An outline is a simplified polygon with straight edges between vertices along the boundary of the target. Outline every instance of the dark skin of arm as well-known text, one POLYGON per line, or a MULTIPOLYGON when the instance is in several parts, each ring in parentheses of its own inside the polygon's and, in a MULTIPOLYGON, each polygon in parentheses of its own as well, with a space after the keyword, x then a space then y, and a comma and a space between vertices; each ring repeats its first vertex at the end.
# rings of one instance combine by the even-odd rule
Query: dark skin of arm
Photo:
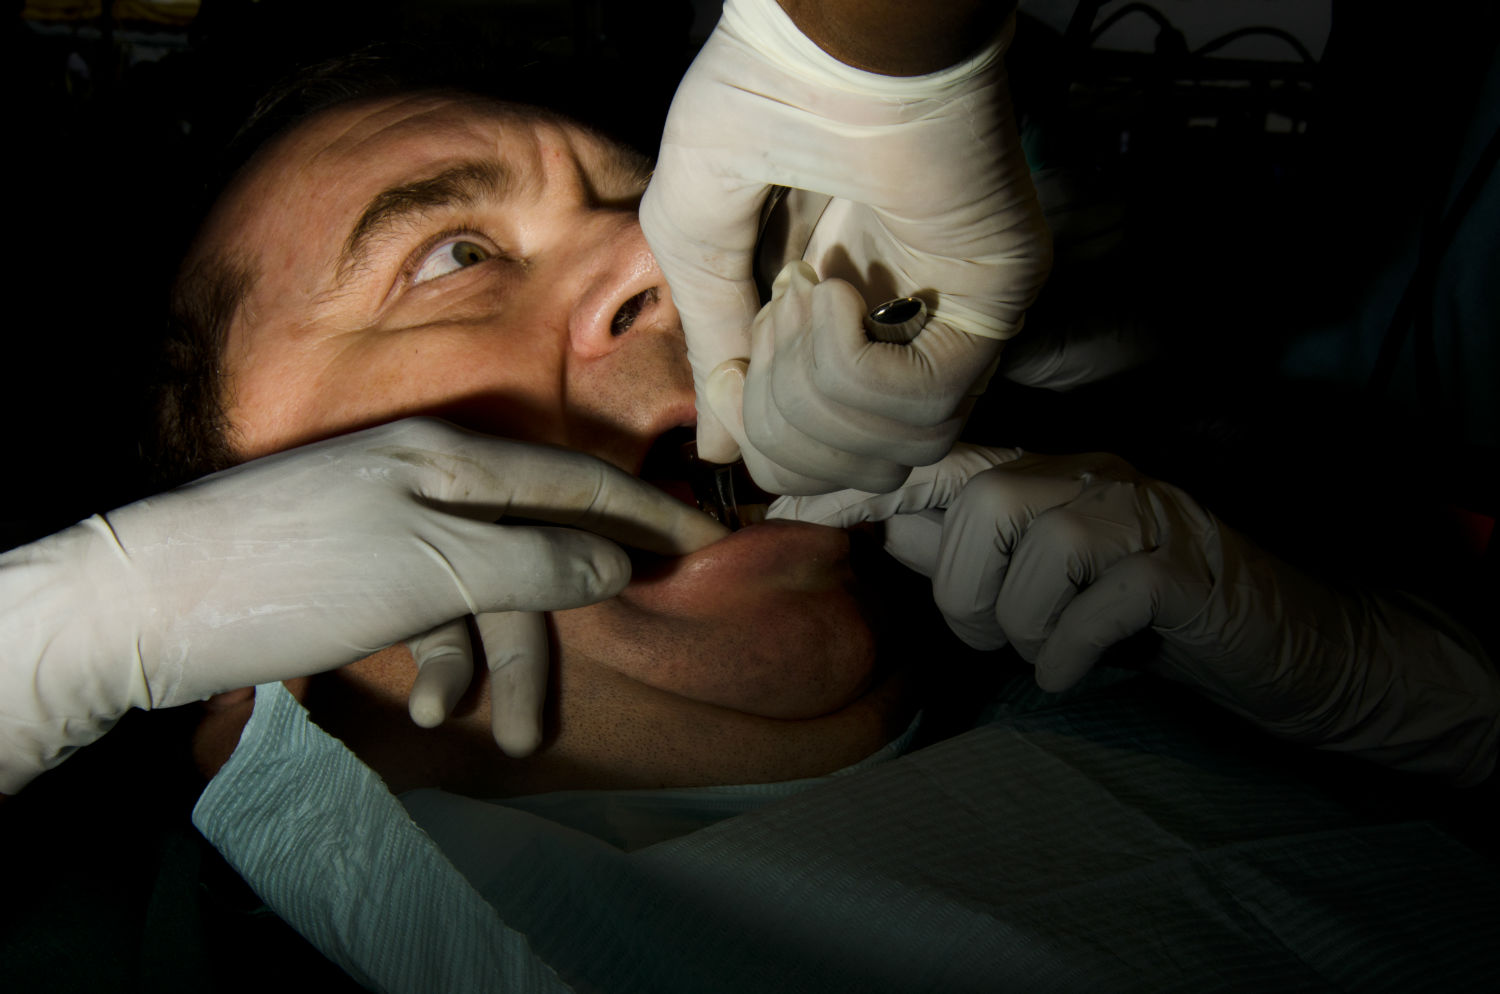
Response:
POLYGON ((885 75, 910 76, 935 72, 963 60, 986 42, 1016 7, 1014 0, 778 0, 779 4, 808 38, 829 54, 850 66, 885 75))

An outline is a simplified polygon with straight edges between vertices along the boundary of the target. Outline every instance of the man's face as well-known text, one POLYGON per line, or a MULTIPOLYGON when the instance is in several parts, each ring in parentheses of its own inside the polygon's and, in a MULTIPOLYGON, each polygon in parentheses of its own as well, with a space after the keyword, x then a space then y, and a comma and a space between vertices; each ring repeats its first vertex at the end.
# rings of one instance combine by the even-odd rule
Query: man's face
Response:
POLYGON ((212 227, 225 249, 249 256, 258 279, 227 342, 227 403, 236 451, 250 458, 409 414, 437 414, 481 431, 574 447, 636 472, 650 442, 668 428, 693 421, 692 389, 678 317, 633 213, 647 176, 644 161, 576 126, 519 109, 432 95, 416 95, 335 110, 299 127, 272 148, 212 227))
MULTIPOLYGON (((641 159, 572 124, 530 111, 446 95, 419 94, 346 106, 317 116, 274 143, 222 199, 205 229, 203 247, 248 264, 254 283, 228 335, 224 366, 231 444, 244 459, 408 415, 434 414, 487 433, 568 446, 638 473, 648 450, 665 431, 694 423, 692 382, 678 315, 633 210, 647 178, 641 159)), ((852 595, 846 535, 827 528, 776 524, 753 527, 640 581, 613 602, 555 616, 561 642, 647 682, 698 699, 781 717, 806 717, 843 704, 867 683, 873 644, 852 595), (809 643, 827 647, 826 659, 809 659, 809 643)))

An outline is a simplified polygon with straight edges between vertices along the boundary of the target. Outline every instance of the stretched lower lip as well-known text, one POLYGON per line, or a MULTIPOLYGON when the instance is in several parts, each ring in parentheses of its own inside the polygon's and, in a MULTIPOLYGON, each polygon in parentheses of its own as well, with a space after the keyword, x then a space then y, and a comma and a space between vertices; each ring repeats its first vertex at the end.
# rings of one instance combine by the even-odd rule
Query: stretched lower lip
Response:
POLYGON ((761 576, 783 576, 799 567, 831 558, 846 560, 849 553, 848 535, 839 529, 793 521, 773 520, 734 532, 709 546, 681 558, 638 558, 635 574, 624 596, 647 609, 673 610, 714 600, 716 591, 732 590, 749 578, 761 576))

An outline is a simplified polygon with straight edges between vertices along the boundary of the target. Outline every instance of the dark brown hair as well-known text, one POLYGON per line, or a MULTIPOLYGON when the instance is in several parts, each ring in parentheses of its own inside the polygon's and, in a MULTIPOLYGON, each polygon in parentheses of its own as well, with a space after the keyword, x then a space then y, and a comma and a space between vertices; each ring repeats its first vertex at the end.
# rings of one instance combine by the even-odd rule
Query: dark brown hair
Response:
POLYGON ((179 276, 170 297, 167 329, 159 351, 153 386, 151 422, 145 454, 155 485, 167 488, 228 467, 236 461, 228 441, 221 361, 229 329, 254 281, 249 267, 212 257, 201 260, 179 276))
MULTIPOLYGON (((620 100, 633 99, 627 87, 605 86, 609 65, 588 66, 578 60, 547 61, 534 52, 503 45, 472 49, 449 41, 439 48, 421 43, 383 43, 299 67, 270 86, 238 123, 217 132, 232 135, 211 174, 200 203, 208 209, 234 178, 268 142, 324 111, 352 102, 417 91, 451 91, 516 102, 561 113, 631 144, 616 126, 630 119, 615 119, 620 100), (618 91, 616 102, 600 96, 618 91)), ((222 358, 228 333, 257 276, 248 261, 191 252, 171 289, 167 329, 158 356, 142 450, 155 488, 167 488, 236 463, 227 433, 222 358)), ((643 134, 659 134, 659 122, 647 112, 643 134)))
MULTIPOLYGON (((158 350, 151 385, 151 403, 142 449, 152 484, 158 489, 172 487, 237 463, 228 435, 223 358, 229 331, 256 280, 254 269, 247 261, 193 251, 176 277, 169 296, 167 324, 158 350)), ((304 67, 278 82, 256 102, 221 156, 211 188, 217 196, 233 178, 273 138, 328 109, 353 101, 384 95, 408 88, 391 57, 368 50, 304 67)))

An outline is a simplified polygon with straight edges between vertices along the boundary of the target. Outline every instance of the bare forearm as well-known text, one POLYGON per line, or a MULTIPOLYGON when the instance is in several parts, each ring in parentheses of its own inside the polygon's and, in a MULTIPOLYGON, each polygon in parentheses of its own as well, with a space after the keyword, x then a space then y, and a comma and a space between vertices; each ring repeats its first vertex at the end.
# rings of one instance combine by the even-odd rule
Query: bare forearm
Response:
POLYGON ((885 75, 908 76, 934 72, 961 61, 987 42, 1001 23, 1016 7, 1016 0, 776 0, 802 31, 825 51, 846 64, 885 75))

